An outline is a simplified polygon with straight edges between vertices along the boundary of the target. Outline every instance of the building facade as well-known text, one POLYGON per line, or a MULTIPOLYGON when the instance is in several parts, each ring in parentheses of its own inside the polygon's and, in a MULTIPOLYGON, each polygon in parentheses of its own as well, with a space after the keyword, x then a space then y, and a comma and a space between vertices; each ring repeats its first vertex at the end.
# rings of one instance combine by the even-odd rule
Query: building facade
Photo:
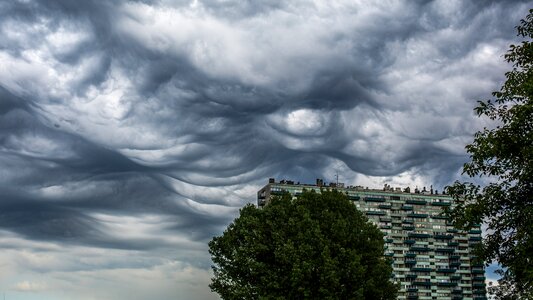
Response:
POLYGON ((381 229, 385 236, 385 255, 391 257, 393 261, 394 280, 400 283, 399 299, 453 299, 476 300, 487 299, 483 264, 474 264, 472 252, 473 246, 481 241, 481 231, 479 227, 467 232, 458 231, 451 226, 442 214, 442 207, 453 205, 452 197, 425 190, 411 192, 386 186, 381 191, 360 187, 346 187, 342 184, 332 184, 325 186, 323 181, 318 179, 316 185, 302 184, 284 180, 277 182, 271 178, 266 186, 258 191, 258 206, 263 207, 274 196, 288 192, 296 197, 305 189, 319 192, 324 188, 333 188, 346 194, 358 209, 366 214, 369 219, 381 229))

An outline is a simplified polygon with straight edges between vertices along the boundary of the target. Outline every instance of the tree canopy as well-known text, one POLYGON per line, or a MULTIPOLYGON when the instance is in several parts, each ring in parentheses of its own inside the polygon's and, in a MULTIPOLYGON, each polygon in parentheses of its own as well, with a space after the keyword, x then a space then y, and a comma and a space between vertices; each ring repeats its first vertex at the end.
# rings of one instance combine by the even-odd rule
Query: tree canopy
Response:
POLYGON ((500 90, 492 93, 493 99, 479 102, 475 110, 478 116, 491 118, 497 125, 493 129, 485 128, 475 134, 473 143, 465 147, 472 160, 464 165, 463 172, 471 177, 486 176, 490 183, 482 188, 474 184, 457 182, 448 188, 449 193, 462 203, 449 213, 457 227, 469 229, 476 223, 485 223, 487 227, 486 234, 478 251, 479 256, 487 263, 495 260, 504 268, 500 271, 503 276, 496 296, 502 299, 533 298, 533 67, 533 9, 517 27, 518 35, 524 39, 519 45, 511 45, 504 59, 514 67, 505 74, 506 80, 500 90))
POLYGON ((214 274, 210 288, 224 299, 396 299, 397 287, 391 280, 392 268, 389 260, 384 257, 384 244, 382 232, 365 217, 342 193, 335 191, 323 191, 319 193, 305 191, 294 200, 289 194, 272 199, 263 209, 249 204, 240 210, 240 216, 231 223, 221 236, 215 237, 209 243, 209 251, 212 257, 214 274))

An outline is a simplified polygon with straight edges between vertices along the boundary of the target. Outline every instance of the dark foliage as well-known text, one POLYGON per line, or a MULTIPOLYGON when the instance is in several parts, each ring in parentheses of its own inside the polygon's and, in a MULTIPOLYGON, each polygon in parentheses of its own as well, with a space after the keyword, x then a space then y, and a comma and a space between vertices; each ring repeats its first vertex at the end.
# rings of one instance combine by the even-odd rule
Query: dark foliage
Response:
POLYGON ((505 74, 506 80, 500 90, 493 93, 493 100, 481 101, 475 110, 478 116, 485 116, 496 122, 497 126, 492 129, 485 129, 475 134, 474 142, 466 147, 471 156, 471 161, 465 164, 463 170, 469 177, 487 176, 492 182, 483 188, 472 184, 457 182, 448 188, 449 193, 463 203, 450 212, 456 227, 468 229, 474 224, 482 222, 487 225, 487 233, 478 252, 481 259, 488 263, 495 260, 502 266, 500 287, 489 289, 500 299, 533 299, 533 78, 533 9, 527 16, 517 28, 519 36, 525 39, 518 45, 511 45, 504 59, 513 65, 513 69, 505 74))

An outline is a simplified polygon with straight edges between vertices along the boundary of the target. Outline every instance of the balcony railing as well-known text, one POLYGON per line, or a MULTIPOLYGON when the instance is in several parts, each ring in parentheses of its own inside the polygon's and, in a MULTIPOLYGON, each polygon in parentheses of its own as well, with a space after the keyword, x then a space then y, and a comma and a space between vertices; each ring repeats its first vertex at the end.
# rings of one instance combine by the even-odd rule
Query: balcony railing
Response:
POLYGON ((387 200, 383 197, 364 197, 364 201, 369 202, 384 202, 387 200))
POLYGON ((427 201, 426 200, 418 199, 409 199, 405 201, 406 204, 421 205, 426 205, 427 203, 427 201))
POLYGON ((437 268, 436 271, 438 273, 455 273, 456 271, 456 269, 454 268, 437 268))
POLYGON ((450 234, 441 233, 437 233, 433 236, 437 239, 453 239, 454 236, 450 234))
POLYGON ((416 281, 416 280, 410 283, 413 285, 420 286, 427 286, 425 287, 431 286, 431 282, 429 281, 416 281))
POLYGON ((411 213, 407 215, 407 217, 416 218, 427 218, 428 216, 428 214, 418 213, 411 213))
POLYGON ((408 250, 413 251, 426 252, 430 250, 431 249, 427 247, 417 246, 413 246, 408 250))
POLYGON ((455 282, 445 281, 444 281, 437 282, 437 285, 440 286, 447 286, 445 287, 457 286, 457 283, 455 282))
POLYGON ((411 269, 412 272, 431 272, 432 269, 429 267, 413 266, 411 269))
POLYGON ((408 235, 409 237, 420 238, 429 238, 430 236, 430 234, 417 232, 409 232, 408 235))
POLYGON ((386 215, 386 213, 382 211, 366 211, 366 215, 386 215))
POLYGON ((453 248, 438 248, 434 250, 436 251, 434 252, 450 253, 452 253, 456 250, 453 248))

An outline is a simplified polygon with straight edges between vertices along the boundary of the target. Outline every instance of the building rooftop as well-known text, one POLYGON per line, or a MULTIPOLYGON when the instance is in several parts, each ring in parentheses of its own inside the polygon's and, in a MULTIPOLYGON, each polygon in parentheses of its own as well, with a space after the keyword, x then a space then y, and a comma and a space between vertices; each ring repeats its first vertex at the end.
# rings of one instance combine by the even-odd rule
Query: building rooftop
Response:
POLYGON ((372 188, 361 186, 355 186, 351 185, 347 186, 343 183, 337 182, 326 182, 321 179, 316 179, 316 183, 313 184, 296 182, 291 180, 287 180, 283 179, 277 182, 276 182, 275 178, 269 178, 269 184, 273 184, 288 185, 307 187, 314 188, 330 188, 346 190, 350 190, 368 192, 385 192, 389 193, 410 194, 425 195, 438 196, 449 197, 449 195, 442 193, 439 194, 439 191, 433 189, 432 184, 428 190, 425 186, 420 189, 416 186, 413 190, 409 187, 401 188, 403 187, 392 187, 386 183, 383 188, 379 189, 372 188))

